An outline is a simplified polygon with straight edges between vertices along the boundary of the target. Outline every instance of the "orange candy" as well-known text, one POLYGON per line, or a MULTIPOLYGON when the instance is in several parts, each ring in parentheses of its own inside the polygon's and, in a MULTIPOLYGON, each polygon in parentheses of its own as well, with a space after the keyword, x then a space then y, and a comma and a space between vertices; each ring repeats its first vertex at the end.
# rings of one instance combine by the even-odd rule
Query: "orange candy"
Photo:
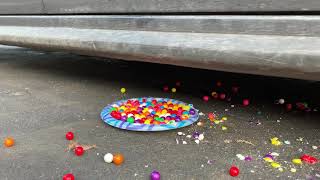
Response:
POLYGON ((124 160, 124 156, 121 154, 115 154, 113 157, 113 163, 116 165, 121 165, 122 164, 124 160))
POLYGON ((14 144, 14 139, 10 137, 7 137, 4 141, 4 146, 8 147, 12 147, 14 144))

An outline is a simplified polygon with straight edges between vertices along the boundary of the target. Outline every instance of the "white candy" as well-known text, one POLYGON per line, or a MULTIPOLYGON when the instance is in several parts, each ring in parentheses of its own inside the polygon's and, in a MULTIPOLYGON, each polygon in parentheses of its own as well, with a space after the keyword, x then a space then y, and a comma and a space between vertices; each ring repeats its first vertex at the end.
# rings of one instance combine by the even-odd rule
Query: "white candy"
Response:
POLYGON ((181 136, 185 133, 181 132, 176 133, 180 136, 181 136))
POLYGON ((241 154, 237 154, 236 156, 241 160, 245 160, 245 156, 244 156, 241 154))
POLYGON ((279 101, 279 104, 284 104, 285 102, 285 100, 283 99, 279 99, 278 103, 279 101))
POLYGON ((113 155, 110 153, 108 153, 104 155, 104 161, 107 163, 112 163, 113 159, 113 155))
POLYGON ((200 142, 199 138, 198 140, 197 138, 195 141, 196 144, 199 144, 200 142))
POLYGON ((200 134, 198 138, 201 142, 204 138, 204 134, 200 134))

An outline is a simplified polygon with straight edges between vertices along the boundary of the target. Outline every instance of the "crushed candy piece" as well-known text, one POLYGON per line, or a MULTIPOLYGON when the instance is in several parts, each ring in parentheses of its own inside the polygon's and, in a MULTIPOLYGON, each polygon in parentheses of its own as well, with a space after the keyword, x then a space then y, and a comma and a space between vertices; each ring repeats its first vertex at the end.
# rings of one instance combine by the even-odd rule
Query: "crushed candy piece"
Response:
POLYGON ((271 166, 274 168, 280 168, 281 166, 279 163, 275 162, 271 162, 271 166))
POLYGON ((301 160, 307 163, 312 164, 316 164, 318 161, 315 157, 305 154, 299 158, 301 159, 301 160))
POLYGON ((223 129, 221 130, 227 130, 227 127, 225 126, 220 127, 223 129))
POLYGON ((245 160, 245 156, 244 156, 241 154, 239 154, 235 155, 239 158, 237 159, 244 160, 245 160))
POLYGON ((297 171, 295 168, 291 168, 290 171, 294 173, 297 171))
POLYGON ((300 159, 294 159, 291 161, 295 164, 300 165, 302 164, 302 160, 300 159))
POLYGON ((274 137, 270 139, 272 145, 279 146, 283 143, 280 141, 278 141, 280 140, 276 137, 274 137))

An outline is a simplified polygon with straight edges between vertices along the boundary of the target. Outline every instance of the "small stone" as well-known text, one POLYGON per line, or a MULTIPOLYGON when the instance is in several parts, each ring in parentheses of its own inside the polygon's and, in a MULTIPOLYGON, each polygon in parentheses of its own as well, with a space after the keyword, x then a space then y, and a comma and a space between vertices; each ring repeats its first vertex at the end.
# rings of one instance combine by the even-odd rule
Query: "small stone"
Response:
POLYGON ((203 168, 204 166, 202 163, 201 167, 203 168))
POLYGON ((281 172, 283 172, 284 171, 282 167, 280 167, 277 169, 281 172))
POLYGON ((255 173, 255 171, 254 170, 250 170, 251 173, 255 173))
POLYGON ((279 123, 282 121, 278 120, 275 122, 279 123))

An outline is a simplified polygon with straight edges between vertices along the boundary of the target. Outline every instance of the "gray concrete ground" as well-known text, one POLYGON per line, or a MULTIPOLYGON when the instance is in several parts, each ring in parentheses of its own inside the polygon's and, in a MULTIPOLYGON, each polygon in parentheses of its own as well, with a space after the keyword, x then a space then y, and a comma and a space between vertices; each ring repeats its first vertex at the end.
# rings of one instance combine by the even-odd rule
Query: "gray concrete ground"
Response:
POLYGON ((155 169, 161 172, 162 179, 311 179, 319 179, 320 169, 319 164, 298 166, 291 163, 292 158, 297 158, 306 153, 320 158, 319 150, 312 146, 320 147, 320 131, 319 112, 285 112, 282 106, 274 104, 274 100, 282 97, 289 101, 307 101, 311 107, 319 107, 319 83, 312 82, 225 73, 162 65, 112 60, 99 60, 95 58, 68 54, 59 52, 40 52, 27 49, 2 46, 0 52, 0 140, 10 135, 16 139, 16 145, 10 149, 0 145, 0 179, 62 179, 63 174, 71 172, 79 179, 148 179, 150 172, 155 169), (204 122, 203 126, 193 125, 176 131, 158 132, 129 132, 109 127, 100 120, 99 114, 103 107, 122 98, 140 97, 142 96, 170 97, 191 103, 203 113, 214 112, 220 117, 225 116, 229 119, 222 124, 229 129, 223 132, 220 124, 211 126, 206 116, 201 116, 200 121, 204 122), (221 80, 224 84, 223 91, 228 92, 233 83, 240 85, 240 95, 230 102, 213 100, 206 103, 201 100, 202 95, 210 94, 216 80, 221 80), (77 157, 71 152, 64 152, 68 142, 64 138, 66 131, 74 130, 78 142, 85 144, 96 144, 99 148, 85 152, 85 156, 77 157), (121 166, 103 163, 103 155, 107 152, 125 154, 125 163, 121 166), (283 173, 271 167, 269 163, 263 161, 262 157, 269 152, 276 152, 281 155, 275 159, 283 166, 283 173), (179 131, 188 135, 196 131, 205 133, 205 139, 198 145, 184 136, 176 136, 179 131), (162 92, 162 85, 172 84, 179 79, 183 84, 176 94, 162 92), (288 140, 292 143, 277 147, 270 144, 269 139, 276 136, 282 141, 288 140), (233 178, 228 175, 228 170, 232 164, 238 166, 241 172, 237 178, 233 178), (248 107, 241 107, 239 100, 247 96, 253 103, 248 107), (254 159, 250 162, 238 160, 236 154, 249 155, 254 159), (124 97, 120 92, 121 87, 127 88, 127 93, 124 97), (252 142, 254 146, 236 141, 243 140, 252 142), (297 168, 297 173, 289 172, 291 168, 297 168), (298 137, 303 137, 303 141, 296 141, 298 137), (184 139, 186 145, 181 144, 184 139))

